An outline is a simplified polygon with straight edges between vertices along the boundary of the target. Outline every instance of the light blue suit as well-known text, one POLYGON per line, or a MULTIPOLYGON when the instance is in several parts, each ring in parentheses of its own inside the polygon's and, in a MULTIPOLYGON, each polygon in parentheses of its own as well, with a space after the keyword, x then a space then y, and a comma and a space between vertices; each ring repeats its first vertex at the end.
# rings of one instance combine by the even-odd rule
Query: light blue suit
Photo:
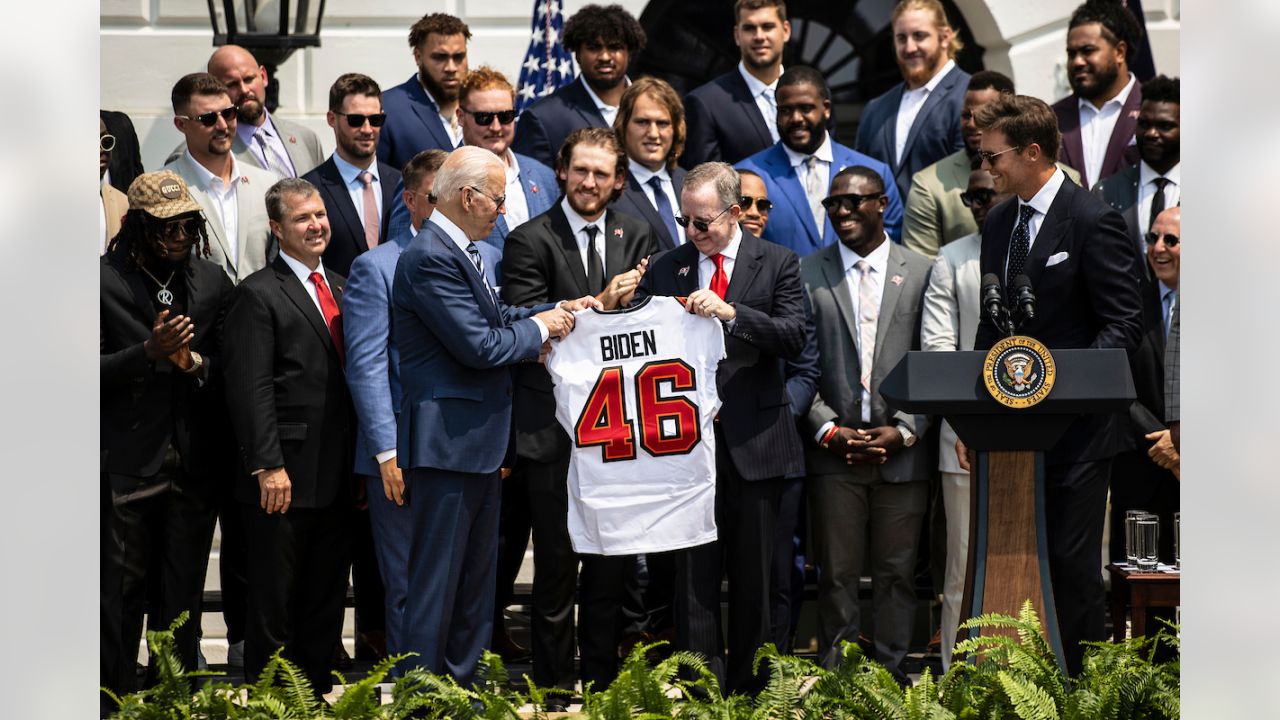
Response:
MULTIPOLYGON (((780 141, 770 147, 738 163, 735 168, 752 170, 761 176, 766 185, 769 198, 774 205, 762 238, 789 248, 802 258, 839 240, 829 219, 824 215, 822 232, 818 233, 803 186, 780 141)), ((891 171, 886 164, 833 141, 831 143, 833 157, 830 172, 832 178, 845 167, 860 165, 871 168, 882 176, 889 201, 884 217, 885 230, 894 242, 900 242, 904 207, 891 171)))

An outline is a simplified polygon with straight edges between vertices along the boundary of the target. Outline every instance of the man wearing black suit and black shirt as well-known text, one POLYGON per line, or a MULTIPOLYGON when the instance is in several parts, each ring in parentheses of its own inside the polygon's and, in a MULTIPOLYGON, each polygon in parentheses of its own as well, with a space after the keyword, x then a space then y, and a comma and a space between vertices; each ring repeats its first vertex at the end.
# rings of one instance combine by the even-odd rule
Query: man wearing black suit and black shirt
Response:
MULTIPOLYGON (((532 628, 533 680, 540 685, 573 689, 573 608, 579 556, 583 563, 580 581, 578 637, 583 685, 592 682, 598 692, 616 677, 621 605, 625 583, 635 568, 635 556, 575 555, 569 537, 567 480, 571 448, 568 437, 555 418, 556 406, 550 377, 542 364, 517 365, 513 410, 517 433, 517 471, 527 478, 533 531, 534 567, 532 628)), ((508 236, 504 250, 504 301, 527 307, 594 294, 609 311, 630 300, 644 271, 646 258, 658 250, 654 234, 648 223, 608 207, 624 187, 626 155, 613 131, 604 128, 583 128, 572 133, 560 149, 556 173, 565 195, 553 208, 521 225, 508 236)))
POLYGON ((717 471, 716 500, 717 541, 676 553, 677 587, 675 595, 677 646, 707 656, 724 692, 757 692, 764 678, 752 675, 752 661, 757 648, 771 640, 769 591, 774 529, 785 479, 804 474, 803 452, 787 393, 785 363, 800 358, 806 342, 806 318, 797 256, 786 248, 756 238, 739 226, 741 187, 737 172, 729 165, 716 162, 698 166, 687 174, 681 200, 682 220, 689 242, 651 261, 634 301, 653 295, 686 296, 689 311, 721 320, 726 334, 726 355, 717 372, 717 386, 723 402, 716 427, 717 471), (729 575, 728 664, 720 624, 720 579, 729 575))
POLYGON ((178 654, 186 667, 195 667, 202 591, 215 517, 213 490, 225 450, 220 430, 222 395, 214 373, 222 328, 233 286, 219 267, 201 258, 209 253, 200 206, 191 198, 182 179, 168 170, 139 176, 129 188, 129 212, 101 262, 100 309, 102 552, 101 583, 101 685, 120 695, 136 690, 135 670, 146 596, 152 597, 151 626, 164 628, 185 610, 193 616, 176 634, 178 654))
POLYGON ((275 649, 300 667, 318 696, 331 690, 330 661, 341 634, 349 557, 345 518, 352 502, 354 414, 343 370, 341 319, 338 303, 346 279, 322 266, 321 257, 331 236, 325 206, 316 188, 304 179, 282 179, 267 192, 266 202, 271 231, 279 240, 280 254, 270 265, 252 274, 238 286, 227 318, 224 349, 227 402, 238 443, 243 472, 234 490, 244 514, 249 555, 248 574, 249 600, 244 655, 246 681, 255 682, 275 649))
MULTIPOLYGON (((1119 214, 1071 181, 1055 164, 1061 138, 1053 111, 1042 100, 1020 95, 1004 96, 984 106, 974 119, 983 133, 979 152, 998 192, 1018 195, 990 210, 982 232, 981 271, 1003 278, 1006 289, 1019 274, 1027 275, 1037 296, 1036 316, 1021 327, 1019 333, 1036 338, 1052 350, 1072 348, 1121 348, 1131 352, 1139 343, 1142 325, 1138 256, 1119 214)), ((1115 415, 1081 415, 1046 454, 1046 512, 1050 571, 1067 668, 1073 676, 1081 671, 1084 640, 1104 640, 1104 595, 1099 565, 1107 492, 1113 458, 1124 446, 1123 428, 1115 415)), ((975 350, 988 350, 1002 337, 999 329, 984 316, 977 331, 975 350)))

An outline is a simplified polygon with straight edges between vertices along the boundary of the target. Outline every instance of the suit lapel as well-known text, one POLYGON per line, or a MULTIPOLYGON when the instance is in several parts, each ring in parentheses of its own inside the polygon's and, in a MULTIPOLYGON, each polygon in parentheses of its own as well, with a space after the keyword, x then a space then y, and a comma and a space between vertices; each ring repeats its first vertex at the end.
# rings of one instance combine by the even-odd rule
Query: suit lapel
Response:
POLYGON ((336 210, 336 215, 346 228, 346 236, 351 239, 357 254, 369 248, 359 246, 364 241, 364 230, 348 190, 334 161, 332 155, 321 167, 319 176, 323 190, 329 197, 326 205, 336 210))
POLYGON ((320 338, 327 351, 334 352, 333 341, 328 328, 320 311, 302 283, 282 258, 278 257, 271 265, 281 284, 282 291, 294 304, 307 320, 320 338))
MULTIPOLYGON (((1124 153, 1129 143, 1134 137, 1136 126, 1136 120, 1141 101, 1141 83, 1135 82, 1134 86, 1122 107, 1110 137, 1099 174, 1110 174, 1122 164, 1124 153)), ((1098 182, 1098 178, 1089 180, 1094 183, 1098 182)))
POLYGON ((237 225, 237 246, 239 250, 237 258, 237 269, 241 262, 245 261, 249 251, 249 231, 251 223, 248 221, 252 214, 246 207, 246 202, 250 203, 256 200, 261 203, 267 188, 261 188, 261 194, 252 195, 248 198, 242 198, 242 192, 249 192, 252 181, 247 175, 242 174, 235 182, 235 188, 238 220, 237 225))
POLYGON ((1062 147, 1061 156, 1063 163, 1080 171, 1082 185, 1088 188, 1090 179, 1086 177, 1084 170, 1083 151, 1079 121, 1078 96, 1071 95, 1072 102, 1059 117, 1062 136, 1062 147))
POLYGON ((233 137, 232 154, 235 155, 238 161, 257 168, 266 170, 256 155, 248 145, 244 143, 237 132, 233 137))
POLYGON ((400 183, 398 179, 396 183, 388 182, 387 170, 394 169, 390 166, 380 163, 378 165, 379 179, 382 195, 382 205, 379 243, 385 242, 388 238, 388 232, 392 210, 395 204, 395 186, 400 183))
MULTIPOLYGON (((958 65, 952 68, 933 90, 928 93, 909 130, 901 156, 904 160, 911 151, 912 147, 929 115, 944 99, 958 80, 963 71, 958 65)), ((894 166, 895 174, 900 167, 896 162, 894 166)), ((896 128, 896 115, 895 122, 890 124, 896 128)))
POLYGON ((588 127, 609 127, 585 87, 585 80, 581 75, 579 80, 572 84, 566 100, 570 100, 569 104, 582 118, 586 122, 588 127))
POLYGON ((550 224, 551 234, 558 242, 553 242, 557 247, 561 255, 564 264, 582 296, 588 294, 587 278, 577 243, 577 239, 572 230, 563 210, 557 202, 547 213, 547 217, 550 224))
POLYGON ((626 192, 630 201, 637 209, 642 216, 642 219, 649 223, 667 249, 675 247, 676 238, 670 238, 670 234, 665 224, 648 198, 639 182, 632 174, 628 173, 627 178, 627 188, 626 192))
POLYGON ((222 222, 221 217, 208 193, 206 188, 201 185, 198 173, 195 168, 191 166, 192 161, 185 154, 177 161, 182 165, 180 174, 186 182, 189 191, 192 196, 202 208, 209 231, 234 271, 237 264, 231 259, 236 257, 231 251, 222 222))
POLYGON ((1018 202, 1017 198, 1010 198, 990 209, 986 223, 980 230, 982 234, 982 250, 980 254, 980 269, 984 272, 994 273, 998 278, 1005 278, 1005 270, 1014 223, 1017 214, 1018 202))
MULTIPOLYGON (((754 130, 760 143, 765 146, 771 145, 774 141, 766 123, 757 104, 740 72, 736 68, 732 73, 729 89, 734 99, 740 105, 740 111, 754 130)), ((677 198, 680 191, 677 189, 677 198)))
POLYGON ((605 233, 604 244, 605 248, 604 267, 604 278, 607 284, 609 279, 629 269, 625 266, 627 262, 627 250, 630 239, 625 234, 616 212, 606 209, 605 220, 605 233))
POLYGON ((788 205, 799 221, 798 226, 804 229, 810 244, 815 248, 822 247, 821 234, 815 226, 806 195, 795 168, 789 164, 788 159, 780 144, 774 146, 774 151, 769 159, 774 167, 770 174, 777 179, 777 183, 782 194, 780 200, 788 205))
MULTIPOLYGON (((881 132, 888 157, 884 160, 896 175, 899 166, 894 151, 896 147, 896 125, 897 109, 900 105, 902 96, 905 86, 901 82, 891 90, 884 107, 895 109, 893 113, 881 127, 881 132)), ((917 117, 917 122, 924 112, 922 106, 920 113, 917 117)), ((905 146, 901 156, 906 157, 905 146)), ((909 132, 907 142, 911 141, 911 134, 909 132)))
POLYGON ((898 301, 902 291, 902 287, 909 275, 905 260, 897 246, 890 243, 889 256, 883 281, 882 297, 877 317, 876 337, 873 358, 873 365, 877 363, 898 301))
POLYGON ((1065 178, 1062 186, 1052 202, 1048 212, 1041 223, 1022 272, 1027 275, 1033 288, 1038 286, 1040 278, 1046 266, 1047 259, 1057 250, 1070 228, 1073 220, 1068 211, 1072 195, 1079 190, 1069 178, 1065 178))
POLYGON ((424 90, 418 77, 414 75, 410 80, 410 94, 416 102, 411 105, 413 110, 435 141, 437 147, 454 149, 454 143, 445 129, 443 120, 440 116, 438 107, 424 90))
POLYGON ((145 321, 147 327, 151 327, 157 314, 149 296, 145 283, 142 279, 143 271, 139 268, 132 271, 125 271, 123 266, 117 266, 117 270, 128 288, 134 304, 140 315, 145 321))
POLYGON ((843 266, 839 245, 833 245, 822 250, 822 271, 828 287, 834 296, 834 300, 843 318, 849 336, 855 343, 858 336, 858 329, 852 306, 851 292, 843 266))
POLYGON ((477 304, 482 314, 489 318, 495 327, 503 326, 503 320, 497 305, 498 299, 487 290, 483 279, 468 254, 460 248, 436 225, 429 223, 425 223, 424 228, 429 226, 436 240, 446 252, 454 256, 456 261, 462 263, 463 274, 477 300, 477 304))
POLYGON ((734 264, 733 273, 726 291, 725 302, 733 302, 739 299, 751 285, 758 274, 762 264, 763 248, 759 245, 761 241, 739 226, 741 238, 738 254, 734 264))
POLYGON ((552 201, 554 189, 539 186, 531 174, 526 168, 525 163, 537 162, 531 158, 526 159, 522 156, 519 160, 520 166, 519 180, 526 202, 530 218, 535 217, 549 209, 552 201))
POLYGON ((699 288, 699 269, 698 265, 702 257, 693 244, 689 243, 681 246, 672 251, 673 281, 678 296, 686 297, 699 288))

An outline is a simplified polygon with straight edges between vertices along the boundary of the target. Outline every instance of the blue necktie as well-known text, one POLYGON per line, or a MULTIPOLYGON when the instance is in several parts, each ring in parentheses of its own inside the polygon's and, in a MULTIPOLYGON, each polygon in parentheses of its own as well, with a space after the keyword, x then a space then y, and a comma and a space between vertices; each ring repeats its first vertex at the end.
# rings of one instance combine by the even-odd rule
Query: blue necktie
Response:
POLYGON ((680 245, 680 237, 676 226, 674 212, 663 188, 663 182, 661 178, 655 175, 647 183, 653 190, 654 200, 656 209, 670 235, 673 245, 680 245))

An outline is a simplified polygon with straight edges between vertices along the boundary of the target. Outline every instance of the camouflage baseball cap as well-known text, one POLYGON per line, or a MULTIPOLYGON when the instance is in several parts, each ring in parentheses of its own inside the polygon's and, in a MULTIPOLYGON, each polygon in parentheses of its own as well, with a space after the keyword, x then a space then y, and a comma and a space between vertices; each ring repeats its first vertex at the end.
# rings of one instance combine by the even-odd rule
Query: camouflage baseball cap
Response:
POLYGON ((183 179, 171 171, 163 170, 139 175, 128 188, 128 197, 130 209, 141 209, 157 219, 166 219, 189 212, 201 212, 201 208, 192 198, 183 179))

